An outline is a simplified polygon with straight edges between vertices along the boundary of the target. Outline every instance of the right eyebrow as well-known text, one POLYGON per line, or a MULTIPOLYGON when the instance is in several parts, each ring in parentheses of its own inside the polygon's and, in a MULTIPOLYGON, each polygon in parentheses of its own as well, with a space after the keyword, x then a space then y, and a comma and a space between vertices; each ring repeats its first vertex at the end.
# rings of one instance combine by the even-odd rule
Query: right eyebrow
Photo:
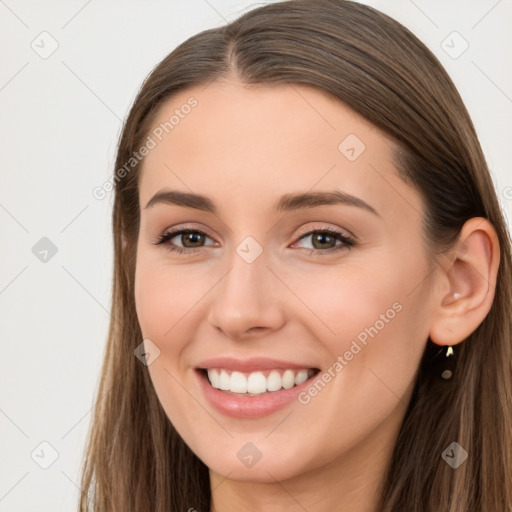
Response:
POLYGON ((211 200, 207 197, 199 194, 170 190, 165 190, 158 192, 150 199, 145 207, 145 209, 149 208, 159 203, 176 205, 200 210, 216 214, 217 213, 217 209, 211 200))

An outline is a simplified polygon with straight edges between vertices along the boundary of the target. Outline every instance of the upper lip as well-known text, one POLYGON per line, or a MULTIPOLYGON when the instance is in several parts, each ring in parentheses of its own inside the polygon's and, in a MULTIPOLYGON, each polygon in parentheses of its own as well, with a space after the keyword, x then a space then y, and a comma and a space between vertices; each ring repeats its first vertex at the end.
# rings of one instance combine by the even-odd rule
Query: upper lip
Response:
POLYGON ((226 369, 243 372, 251 372, 260 370, 277 369, 304 369, 315 368, 314 366, 307 364, 261 357, 242 360, 229 357, 218 357, 202 361, 197 367, 199 369, 214 369, 212 368, 226 369))

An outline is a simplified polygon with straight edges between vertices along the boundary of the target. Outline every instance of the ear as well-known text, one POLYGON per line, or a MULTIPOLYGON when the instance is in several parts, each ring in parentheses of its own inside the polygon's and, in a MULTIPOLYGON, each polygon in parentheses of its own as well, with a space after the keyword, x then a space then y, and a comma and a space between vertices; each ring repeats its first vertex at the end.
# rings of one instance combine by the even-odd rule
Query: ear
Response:
POLYGON ((495 229, 486 218, 476 217, 468 220, 462 228, 457 242, 446 259, 440 262, 440 271, 436 277, 440 282, 436 294, 430 332, 430 338, 433 343, 440 345, 454 345, 463 341, 476 330, 488 314, 494 299, 497 275, 500 257, 499 241, 495 229))

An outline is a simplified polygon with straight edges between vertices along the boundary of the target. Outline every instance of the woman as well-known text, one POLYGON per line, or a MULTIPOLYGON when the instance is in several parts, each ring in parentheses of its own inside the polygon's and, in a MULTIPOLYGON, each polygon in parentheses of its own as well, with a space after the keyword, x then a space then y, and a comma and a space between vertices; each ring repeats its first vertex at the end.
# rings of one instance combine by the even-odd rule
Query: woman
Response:
POLYGON ((295 0, 256 8, 224 27, 207 30, 185 41, 158 65, 144 82, 124 126, 117 152, 113 219, 115 259, 112 318, 99 393, 84 469, 80 510, 137 511, 325 510, 377 512, 418 511, 512 511, 511 266, 510 239, 472 122, 454 85, 432 53, 402 25, 370 7, 342 0, 295 0))

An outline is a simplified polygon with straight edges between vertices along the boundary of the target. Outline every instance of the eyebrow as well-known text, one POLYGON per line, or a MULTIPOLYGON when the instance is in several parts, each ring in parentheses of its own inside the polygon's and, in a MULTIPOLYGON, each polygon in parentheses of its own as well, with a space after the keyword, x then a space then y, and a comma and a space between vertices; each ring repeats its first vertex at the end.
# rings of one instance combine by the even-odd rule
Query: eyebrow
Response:
MULTIPOLYGON (((285 194, 274 204, 273 209, 276 212, 286 212, 306 208, 313 208, 318 206, 342 204, 357 207, 365 210, 379 217, 379 213, 370 205, 363 200, 357 197, 341 191, 312 192, 289 194, 285 194)), ((157 204, 162 204, 175 205, 199 210, 215 214, 217 214, 217 208, 210 198, 200 194, 170 190, 163 190, 156 193, 148 202, 145 209, 151 208, 157 204)))

